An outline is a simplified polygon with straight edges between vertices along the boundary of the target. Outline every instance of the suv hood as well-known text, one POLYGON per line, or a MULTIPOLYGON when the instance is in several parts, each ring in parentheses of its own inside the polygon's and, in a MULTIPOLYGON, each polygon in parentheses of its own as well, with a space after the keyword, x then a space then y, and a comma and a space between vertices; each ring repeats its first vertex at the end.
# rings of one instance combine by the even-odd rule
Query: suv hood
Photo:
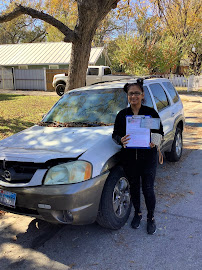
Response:
POLYGON ((89 127, 67 127, 45 127, 36 125, 16 134, 1 141, 0 142, 0 159, 3 159, 13 161, 19 161, 30 162, 43 163, 50 159, 63 158, 76 158, 85 152, 100 141, 102 141, 112 135, 113 126, 89 127))

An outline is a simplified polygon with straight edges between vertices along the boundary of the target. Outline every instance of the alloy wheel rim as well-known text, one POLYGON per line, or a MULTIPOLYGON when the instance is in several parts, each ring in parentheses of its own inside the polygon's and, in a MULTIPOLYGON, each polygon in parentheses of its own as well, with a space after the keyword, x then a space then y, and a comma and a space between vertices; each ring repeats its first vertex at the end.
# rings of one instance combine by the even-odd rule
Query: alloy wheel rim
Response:
POLYGON ((59 88, 59 90, 60 94, 64 94, 64 89, 61 85, 59 88))
POLYGON ((121 177, 123 178, 120 178, 115 187, 113 193, 113 208, 114 212, 117 217, 122 218, 127 212, 129 208, 130 204, 130 196, 129 185, 128 181, 125 177, 121 177))
POLYGON ((182 140, 181 135, 182 134, 178 133, 176 139, 176 152, 177 156, 180 156, 181 155, 182 147, 182 140))

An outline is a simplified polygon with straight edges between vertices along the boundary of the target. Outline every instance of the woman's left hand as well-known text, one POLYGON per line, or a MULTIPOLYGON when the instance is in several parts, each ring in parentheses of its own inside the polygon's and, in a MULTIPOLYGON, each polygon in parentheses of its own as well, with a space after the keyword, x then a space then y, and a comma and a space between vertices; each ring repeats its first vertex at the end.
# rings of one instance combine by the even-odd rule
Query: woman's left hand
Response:
POLYGON ((150 145, 151 148, 154 148, 156 145, 155 144, 151 142, 150 145))

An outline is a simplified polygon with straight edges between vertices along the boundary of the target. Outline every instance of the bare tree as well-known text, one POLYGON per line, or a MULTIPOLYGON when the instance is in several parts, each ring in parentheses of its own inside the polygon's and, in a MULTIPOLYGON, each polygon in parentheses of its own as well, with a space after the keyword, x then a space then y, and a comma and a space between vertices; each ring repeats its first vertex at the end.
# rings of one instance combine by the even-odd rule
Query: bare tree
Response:
POLYGON ((18 4, 15 5, 15 9, 11 12, 6 13, 0 16, 0 23, 7 22, 12 20, 24 14, 31 16, 32 18, 36 18, 44 21, 50 24, 55 27, 65 35, 64 42, 72 42, 72 47, 67 88, 68 90, 83 86, 85 85, 86 76, 86 72, 90 55, 92 39, 99 24, 111 10, 117 7, 117 3, 121 0, 76 0, 78 9, 78 18, 74 30, 72 30, 66 25, 52 16, 41 11, 28 7, 18 4))

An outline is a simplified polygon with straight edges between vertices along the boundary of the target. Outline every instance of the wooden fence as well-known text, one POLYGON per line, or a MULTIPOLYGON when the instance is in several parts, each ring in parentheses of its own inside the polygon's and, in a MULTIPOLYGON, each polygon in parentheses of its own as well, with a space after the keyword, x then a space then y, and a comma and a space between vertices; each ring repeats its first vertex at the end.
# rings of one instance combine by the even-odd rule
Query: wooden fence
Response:
POLYGON ((196 91, 201 88, 202 88, 202 75, 198 76, 190 75, 192 76, 186 77, 182 75, 170 74, 165 74, 160 76, 167 78, 172 82, 174 86, 179 87, 187 87, 188 90, 196 90, 196 91))
POLYGON ((47 91, 55 91, 55 90, 52 85, 54 75, 59 74, 66 73, 69 71, 66 69, 46 69, 46 87, 47 91))
POLYGON ((56 69, 52 70, 46 69, 28 69, 28 70, 9 68, 11 69, 0 68, 0 89, 4 89, 23 90, 36 90, 51 91, 55 91, 52 85, 53 77, 54 75, 67 72, 67 70, 65 69, 56 69))

